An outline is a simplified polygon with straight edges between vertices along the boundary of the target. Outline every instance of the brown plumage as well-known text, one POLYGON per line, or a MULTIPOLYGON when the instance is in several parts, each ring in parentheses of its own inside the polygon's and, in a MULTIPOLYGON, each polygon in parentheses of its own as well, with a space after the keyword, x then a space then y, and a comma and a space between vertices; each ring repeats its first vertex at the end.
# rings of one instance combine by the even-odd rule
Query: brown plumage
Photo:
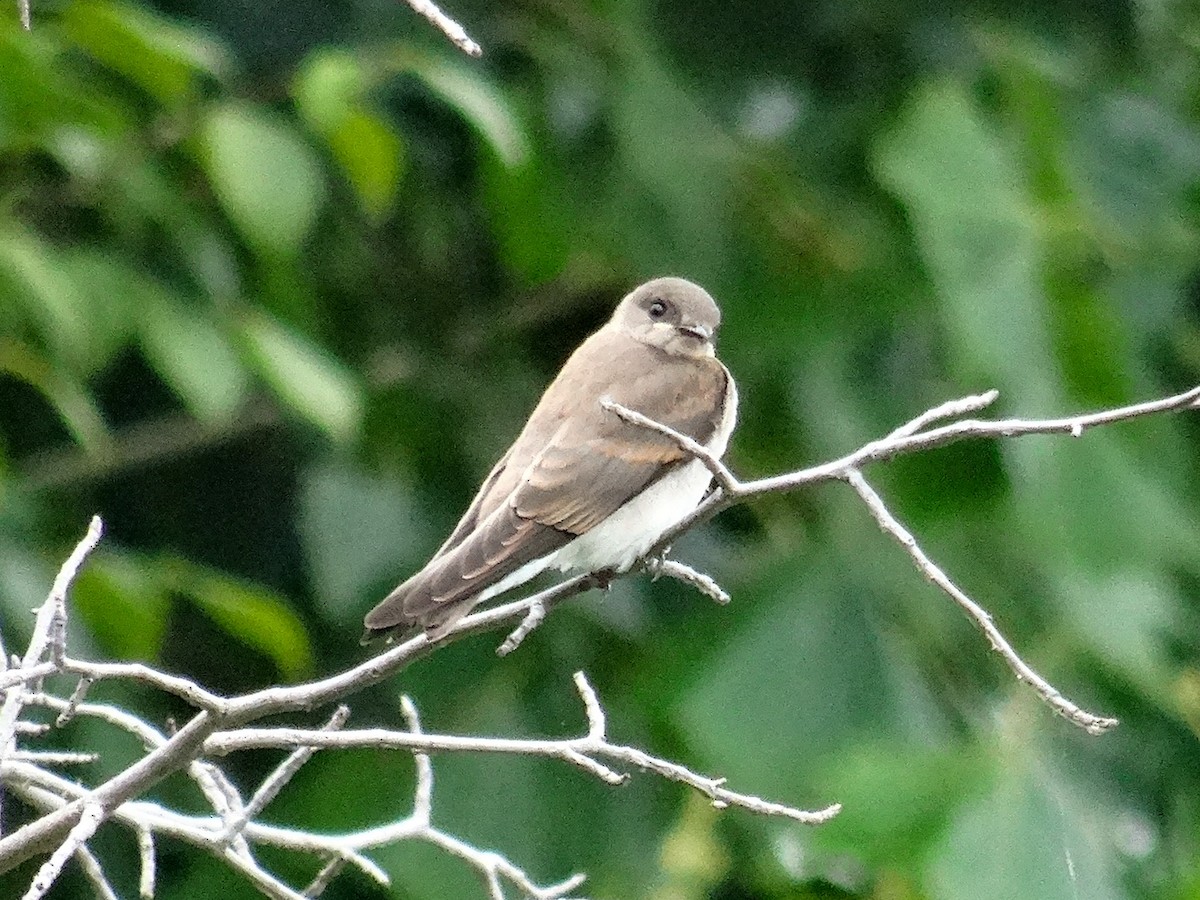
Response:
MULTIPOLYGON (((658 534, 635 535, 635 548, 623 547, 627 537, 605 538, 595 547, 573 544, 665 476, 693 463, 669 438, 625 422, 599 404, 605 396, 708 445, 716 440, 722 453, 732 427, 736 395, 728 372, 713 354, 711 338, 720 320, 716 305, 702 289, 681 279, 663 278, 642 285, 623 300, 611 320, 577 349, 545 392, 514 444, 495 466, 455 530, 425 567, 398 587, 366 616, 364 639, 421 626, 436 638, 485 597, 528 579, 547 566, 607 565, 610 546, 613 568, 628 567, 632 550, 646 549, 666 528, 650 525, 658 534)), ((687 481, 691 508, 699 501, 709 480, 689 469, 687 481)), ((636 530, 646 515, 631 515, 632 528, 636 530)))

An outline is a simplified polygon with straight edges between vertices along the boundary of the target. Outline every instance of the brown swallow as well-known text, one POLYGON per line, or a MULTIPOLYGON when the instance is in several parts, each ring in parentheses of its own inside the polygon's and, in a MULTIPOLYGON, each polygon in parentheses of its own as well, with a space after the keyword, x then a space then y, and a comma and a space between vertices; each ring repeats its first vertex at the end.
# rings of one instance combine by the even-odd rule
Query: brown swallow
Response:
POLYGON ((441 636, 477 604, 523 583, 547 569, 624 572, 700 503, 712 481, 708 469, 665 435, 626 422, 600 404, 606 397, 700 442, 719 457, 724 453, 736 420, 737 394, 733 378, 714 353, 714 336, 720 322, 720 310, 705 289, 683 279, 667 277, 646 282, 622 299, 610 320, 575 351, 543 395, 514 444, 495 465, 456 528, 429 562, 366 614, 364 640, 423 628, 432 640, 441 636))

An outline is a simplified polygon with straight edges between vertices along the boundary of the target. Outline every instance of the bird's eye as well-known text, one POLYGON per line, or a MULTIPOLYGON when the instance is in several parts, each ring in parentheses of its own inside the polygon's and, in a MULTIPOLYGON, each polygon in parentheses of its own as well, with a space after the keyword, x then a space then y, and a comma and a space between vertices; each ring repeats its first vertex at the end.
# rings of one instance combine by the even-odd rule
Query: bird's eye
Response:
POLYGON ((657 319, 665 315, 667 308, 666 304, 661 300, 654 300, 648 308, 648 312, 651 317, 657 319))

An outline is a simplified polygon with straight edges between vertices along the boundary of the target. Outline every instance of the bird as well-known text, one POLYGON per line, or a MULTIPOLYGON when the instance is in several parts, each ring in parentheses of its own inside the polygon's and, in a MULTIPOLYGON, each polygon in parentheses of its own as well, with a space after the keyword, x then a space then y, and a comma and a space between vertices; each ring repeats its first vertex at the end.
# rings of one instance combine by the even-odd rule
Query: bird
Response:
POLYGON ((423 630, 430 640, 440 639, 476 605, 522 584, 546 570, 620 573, 628 570, 706 497, 712 478, 710 470, 668 435, 624 420, 603 401, 631 409, 698 442, 718 458, 724 454, 736 422, 738 396, 733 376, 715 354, 714 341, 721 317, 716 301, 699 285, 678 277, 659 277, 638 286, 621 300, 610 319, 574 351, 542 396, 514 443, 494 466, 459 523, 426 565, 387 595, 365 617, 363 643, 382 637, 393 639, 423 630))

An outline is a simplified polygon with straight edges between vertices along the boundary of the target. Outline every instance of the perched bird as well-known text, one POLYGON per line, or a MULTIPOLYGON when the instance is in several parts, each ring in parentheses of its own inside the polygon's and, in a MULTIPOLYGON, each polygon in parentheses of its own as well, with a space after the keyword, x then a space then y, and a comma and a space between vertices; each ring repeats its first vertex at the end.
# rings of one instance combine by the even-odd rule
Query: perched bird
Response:
POLYGON ((711 480, 710 472, 666 435, 626 422, 600 403, 605 397, 690 437, 719 456, 724 453, 736 420, 737 393, 731 374, 715 356, 713 338, 720 322, 720 311, 709 293, 687 280, 665 276, 640 285, 621 301, 610 320, 574 352, 542 397, 513 445, 493 468, 461 521, 431 560, 366 615, 364 641, 423 627, 432 640, 441 636, 477 604, 521 584, 549 568, 580 571, 627 570, 705 497, 711 480))

